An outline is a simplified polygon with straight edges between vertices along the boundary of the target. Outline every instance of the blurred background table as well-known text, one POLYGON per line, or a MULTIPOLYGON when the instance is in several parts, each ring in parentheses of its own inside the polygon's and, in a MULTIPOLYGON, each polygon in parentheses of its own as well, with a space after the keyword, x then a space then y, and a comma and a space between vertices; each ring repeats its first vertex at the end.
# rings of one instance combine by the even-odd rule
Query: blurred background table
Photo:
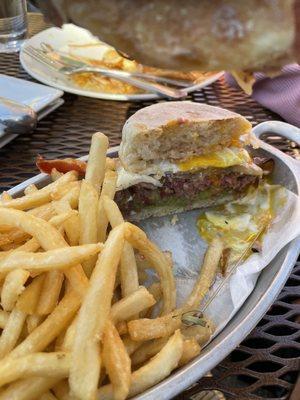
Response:
MULTIPOLYGON (((257 326, 240 346, 212 371, 212 376, 203 378, 192 387, 175 398, 187 400, 212 399, 212 393, 204 390, 219 390, 216 395, 220 398, 251 399, 286 399, 290 397, 297 379, 300 362, 300 262, 298 262, 278 299, 257 326)), ((154 102, 115 102, 64 94, 65 104, 40 122, 37 129, 32 134, 20 136, 0 150, 0 191, 8 189, 36 174, 37 170, 34 166, 37 153, 50 158, 63 157, 78 157, 87 154, 92 132, 102 131, 109 137, 111 147, 120 144, 122 126, 127 118, 139 109, 154 102)), ((241 114, 250 120, 253 125, 269 120, 281 118, 258 104, 240 90, 229 87, 223 78, 213 84, 191 94, 188 99, 197 102, 223 107, 241 114)), ((17 54, 0 54, 0 73, 29 80, 33 80, 22 68, 17 54)), ((292 155, 299 154, 299 149, 294 143, 273 135, 265 138, 270 143, 292 155)), ((47 28, 40 14, 29 14, 29 36, 47 28)), ((300 399, 300 394, 294 393, 294 400, 300 399)))

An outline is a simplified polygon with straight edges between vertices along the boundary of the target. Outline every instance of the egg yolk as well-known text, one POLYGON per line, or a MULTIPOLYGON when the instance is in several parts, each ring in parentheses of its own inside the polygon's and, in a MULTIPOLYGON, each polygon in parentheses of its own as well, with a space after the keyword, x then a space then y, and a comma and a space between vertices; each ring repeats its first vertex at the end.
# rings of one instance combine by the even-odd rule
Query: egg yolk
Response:
POLYGON ((220 168, 224 168, 236 165, 240 165, 251 161, 251 157, 245 149, 233 148, 225 148, 223 150, 202 155, 191 158, 185 161, 179 162, 177 165, 181 171, 187 171, 195 169, 211 167, 220 168))

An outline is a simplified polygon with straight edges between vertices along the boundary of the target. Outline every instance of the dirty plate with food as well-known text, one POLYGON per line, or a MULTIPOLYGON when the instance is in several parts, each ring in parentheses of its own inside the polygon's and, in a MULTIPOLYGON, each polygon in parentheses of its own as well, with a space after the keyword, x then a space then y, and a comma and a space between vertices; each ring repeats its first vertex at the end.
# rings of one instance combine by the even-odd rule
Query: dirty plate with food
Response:
MULTIPOLYGON (((113 48, 95 38, 89 31, 78 27, 72 24, 67 24, 60 28, 53 27, 45 30, 30 38, 24 45, 25 51, 28 46, 32 46, 37 49, 45 49, 48 45, 48 55, 54 58, 64 56, 86 63, 90 66, 118 70, 128 72, 134 72, 145 73, 161 77, 177 80, 183 82, 185 89, 187 93, 200 89, 214 82, 222 76, 223 72, 186 72, 161 70, 141 65, 135 61, 124 57, 113 48)), ((91 73, 80 73, 69 77, 55 71, 37 61, 28 55, 22 50, 20 54, 20 61, 24 69, 34 78, 43 83, 73 94, 103 99, 122 101, 147 100, 159 98, 159 96, 155 94, 143 91, 124 82, 112 79, 99 74, 91 73)))

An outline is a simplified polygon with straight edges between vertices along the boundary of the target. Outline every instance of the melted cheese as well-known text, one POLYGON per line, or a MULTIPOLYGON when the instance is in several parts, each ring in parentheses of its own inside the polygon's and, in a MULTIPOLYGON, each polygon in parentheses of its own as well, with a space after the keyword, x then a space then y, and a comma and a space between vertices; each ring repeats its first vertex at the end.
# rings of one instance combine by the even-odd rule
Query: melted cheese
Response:
POLYGON ((226 148, 220 151, 199 156, 193 157, 185 161, 181 162, 177 164, 181 171, 188 171, 201 168, 213 167, 218 168, 226 168, 231 166, 240 165, 247 163, 251 161, 251 157, 245 149, 236 148, 232 147, 233 148, 226 148))

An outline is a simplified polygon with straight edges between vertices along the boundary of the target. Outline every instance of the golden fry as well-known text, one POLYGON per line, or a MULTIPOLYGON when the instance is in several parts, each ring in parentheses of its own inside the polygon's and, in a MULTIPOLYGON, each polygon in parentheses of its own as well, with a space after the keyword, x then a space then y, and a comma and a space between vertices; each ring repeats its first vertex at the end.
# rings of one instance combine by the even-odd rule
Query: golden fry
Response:
POLYGON ((171 267, 168 258, 160 251, 156 245, 149 240, 144 232, 136 226, 127 222, 125 225, 125 239, 129 241, 131 245, 139 251, 149 262, 156 271, 159 276, 163 295, 163 300, 162 313, 166 314, 173 310, 175 306, 176 294, 175 283, 171 267))
POLYGON ((0 339, 0 359, 4 357, 11 352, 14 348, 21 334, 26 317, 26 314, 21 311, 14 309, 10 314, 7 322, 2 332, 0 339))
MULTIPOLYGON (((84 244, 97 243, 97 214, 98 196, 97 192, 92 183, 91 183, 83 179, 81 186, 79 201, 79 216, 80 228, 79 243, 84 244)), ((90 277, 96 263, 97 257, 92 257, 91 259, 83 263, 83 268, 87 276, 90 277)))
POLYGON ((212 240, 206 252, 199 276, 195 285, 190 295, 187 300, 185 306, 193 308, 198 307, 206 294, 213 283, 222 254, 223 250, 223 243, 220 238, 217 237, 212 240))
POLYGON ((6 358, 6 359, 0 361, 0 387, 19 379, 22 379, 33 376, 47 377, 52 378, 56 377, 65 378, 68 374, 70 366, 70 358, 68 354, 63 352, 57 352, 53 353, 39 353, 31 354, 15 359, 6 358))
MULTIPOLYGON (((29 277, 30 273, 24 269, 17 268, 8 273, 4 281, 1 293, 1 302, 2 308, 6 311, 11 311, 14 307, 17 300, 19 296, 25 289, 24 285, 29 277)), ((17 265, 23 265, 20 261, 17 265)))
POLYGON ((117 302, 112 306, 111 311, 111 317, 115 324, 116 323, 122 321, 126 321, 139 313, 139 312, 152 306, 155 304, 155 300, 153 296, 149 293, 145 287, 140 287, 139 289, 126 297, 117 302))
POLYGON ((106 234, 108 223, 108 219, 104 210, 103 201, 103 197, 106 196, 111 199, 113 199, 116 191, 117 174, 115 171, 107 170, 105 173, 104 179, 102 187, 101 194, 99 198, 98 207, 98 214, 97 218, 98 222, 98 240, 103 243, 106 239, 106 234))
POLYGON ((69 268, 97 254, 103 249, 103 245, 100 242, 95 244, 87 244, 79 246, 65 247, 39 253, 23 252, 16 252, 9 255, 0 261, 0 272, 21 271, 28 270, 42 272, 52 270, 69 268), (24 268, 21 270, 17 269, 20 264, 24 268))
POLYGON ((144 341, 164 337, 169 337, 177 329, 181 328, 181 313, 178 317, 172 314, 168 314, 154 319, 143 319, 133 320, 128 322, 128 331, 132 339, 138 341, 144 341))
POLYGON ((0 393, 0 400, 10 400, 14 399, 21 400, 28 400, 37 399, 46 392, 59 382, 62 378, 55 378, 33 377, 35 378, 30 378, 19 380, 15 382, 10 385, 0 393))
POLYGON ((105 170, 106 160, 106 154, 108 147, 109 142, 107 137, 101 132, 96 132, 92 137, 85 177, 86 181, 90 182, 94 186, 98 193, 99 193, 103 182, 105 170))
MULTIPOLYGON (((126 242, 124 246, 120 263, 120 278, 122 293, 123 297, 129 295, 137 290, 139 286, 139 280, 137 270, 136 262, 134 252, 132 246, 126 242)), ((103 196, 103 203, 104 209, 110 223, 113 228, 125 222, 120 211, 116 203, 107 196, 103 196)))
POLYGON ((113 387, 114 397, 115 400, 123 400, 127 397, 129 390, 131 379, 131 362, 125 347, 114 325, 108 320, 104 331, 103 340, 103 346, 102 353, 103 361, 106 371, 108 374, 113 387))
POLYGON ((23 292, 19 297, 16 304, 16 308, 21 311, 22 311, 27 314, 31 315, 35 313, 43 283, 45 275, 43 274, 39 276, 38 276, 27 286, 23 292))
POLYGON ((69 380, 71 391, 74 396, 88 400, 94 400, 96 393, 100 371, 101 361, 99 354, 100 341, 102 337, 106 321, 109 316, 114 287, 114 282, 124 243, 124 227, 121 225, 111 231, 100 256, 99 257, 90 280, 90 286, 85 296, 79 312, 73 348, 71 355, 71 366, 69 380))

